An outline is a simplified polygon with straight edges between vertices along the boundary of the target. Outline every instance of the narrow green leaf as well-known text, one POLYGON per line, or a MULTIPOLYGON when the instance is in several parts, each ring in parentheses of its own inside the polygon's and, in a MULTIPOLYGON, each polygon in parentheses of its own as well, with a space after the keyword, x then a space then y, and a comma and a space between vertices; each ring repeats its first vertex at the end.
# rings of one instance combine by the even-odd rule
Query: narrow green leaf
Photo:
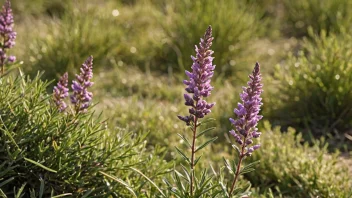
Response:
POLYGON ((0 196, 3 198, 7 198, 6 194, 0 189, 0 196))
POLYGON ((260 161, 257 161, 253 162, 249 164, 244 166, 244 170, 246 168, 252 168, 256 165, 260 163, 260 161))
POLYGON ((0 183, 0 187, 5 186, 5 185, 15 179, 13 178, 15 177, 12 177, 0 183))
POLYGON ((136 172, 140 174, 141 175, 146 179, 159 191, 162 196, 163 194, 163 197, 166 197, 160 188, 149 178, 140 171, 139 170, 132 167, 129 169, 131 169, 136 172))
POLYGON ((55 195, 57 196, 53 196, 50 198, 58 198, 68 196, 72 196, 72 193, 64 193, 66 194, 55 195))
POLYGON ((196 165, 201 158, 202 156, 201 154, 200 156, 196 158, 194 162, 194 166, 196 166, 196 165))
POLYGON ((123 185, 124 187, 125 185, 125 188, 131 192, 131 195, 132 193, 134 197, 137 197, 136 193, 135 193, 131 187, 125 182, 122 180, 108 174, 101 171, 98 172, 109 178, 123 185))
POLYGON ((245 170, 242 169, 239 174, 242 175, 253 171, 256 169, 250 168, 249 169, 245 169, 245 170))
POLYGON ((232 193, 232 195, 238 195, 239 193, 243 193, 244 191, 240 186, 239 188, 235 188, 232 193))
POLYGON ((235 170, 237 169, 233 169, 227 160, 223 157, 224 162, 225 166, 229 171, 231 174, 235 174, 235 170))
POLYGON ((25 186, 26 186, 26 183, 24 183, 18 191, 15 198, 20 198, 25 186))
POLYGON ((93 191, 93 189, 91 189, 87 191, 82 197, 83 198, 85 198, 89 196, 93 191))
POLYGON ((200 121, 198 126, 203 124, 211 122, 217 120, 213 118, 208 118, 208 119, 201 122, 200 121))
POLYGON ((226 167, 230 167, 230 166, 227 160, 223 157, 223 160, 226 167))
POLYGON ((187 178, 188 182, 192 181, 191 180, 190 177, 191 179, 190 175, 187 170, 186 167, 184 167, 181 163, 181 168, 182 168, 187 178))
POLYGON ((213 127, 206 129, 196 135, 196 138, 200 137, 206 133, 216 128, 217 127, 213 127))
POLYGON ((172 187, 172 184, 165 178, 163 178, 163 182, 169 187, 172 187))
POLYGON ((191 144, 190 143, 185 136, 178 133, 177 135, 182 139, 183 139, 189 148, 191 148, 191 144))
POLYGON ((36 194, 34 189, 30 189, 30 198, 36 198, 36 194))
POLYGON ((40 185, 39 198, 42 198, 44 193, 44 181, 41 177, 40 180, 40 185))
POLYGON ((38 166, 48 171, 55 173, 57 173, 57 171, 49 168, 39 163, 27 158, 24 158, 25 160, 38 166))
POLYGON ((211 139, 206 142, 197 148, 195 151, 196 152, 200 150, 209 144, 215 141, 218 137, 215 137, 211 139))
POLYGON ((227 189, 225 185, 226 184, 224 184, 221 182, 218 183, 220 184, 223 194, 225 194, 225 198, 229 198, 229 193, 228 195, 227 189))
POLYGON ((5 129, 0 128, 0 130, 2 130, 10 139, 13 144, 19 149, 20 149, 13 137, 8 130, 3 120, 2 121, 2 117, 0 115, 0 119, 5 129))
POLYGON ((260 162, 258 161, 254 161, 256 162, 251 163, 247 165, 246 165, 241 169, 240 174, 245 174, 251 172, 255 170, 254 167, 256 165, 260 162))
POLYGON ((240 166, 240 164, 236 164, 235 160, 232 160, 231 166, 232 164, 232 169, 234 173, 234 175, 237 170, 238 166, 240 166))
POLYGON ((179 149, 176 147, 175 147, 177 152, 189 163, 190 163, 190 161, 188 157, 179 149))
POLYGON ((178 189, 182 189, 182 192, 185 192, 186 190, 183 184, 180 179, 180 176, 182 176, 182 174, 175 170, 175 172, 174 176, 176 181, 176 186, 177 184, 178 189))
POLYGON ((239 148, 234 144, 232 144, 232 148, 234 148, 240 155, 241 152, 239 148))

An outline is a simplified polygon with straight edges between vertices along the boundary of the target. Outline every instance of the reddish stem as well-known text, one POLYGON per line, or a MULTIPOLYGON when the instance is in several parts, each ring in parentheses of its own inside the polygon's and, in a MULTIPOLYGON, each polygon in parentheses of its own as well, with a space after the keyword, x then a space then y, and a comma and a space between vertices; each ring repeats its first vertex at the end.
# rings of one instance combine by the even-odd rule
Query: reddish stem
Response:
POLYGON ((234 180, 232 184, 231 189, 229 193, 229 196, 231 196, 231 194, 232 194, 236 184, 239 174, 241 166, 242 161, 245 155, 244 154, 245 145, 246 137, 244 137, 243 145, 242 146, 240 155, 239 160, 239 161, 236 171, 234 180))
POLYGON ((198 119, 195 115, 194 120, 193 137, 192 141, 191 154, 191 172, 192 170, 190 185, 190 194, 192 197, 193 193, 193 190, 194 176, 195 173, 194 168, 195 149, 195 142, 196 138, 197 124, 198 119))

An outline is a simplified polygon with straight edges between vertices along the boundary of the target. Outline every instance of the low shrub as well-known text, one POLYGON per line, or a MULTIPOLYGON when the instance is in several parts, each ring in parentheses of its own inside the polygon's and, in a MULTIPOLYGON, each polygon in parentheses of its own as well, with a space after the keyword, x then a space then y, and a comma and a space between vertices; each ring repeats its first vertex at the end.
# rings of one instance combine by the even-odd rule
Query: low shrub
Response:
POLYGON ((289 0, 282 1, 283 7, 283 15, 282 20, 283 26, 283 30, 285 34, 299 37, 309 35, 307 31, 308 27, 312 27, 315 32, 318 33, 325 29, 329 33, 336 33, 340 32, 340 28, 342 27, 350 30, 351 26, 352 19, 352 15, 350 11, 352 8, 352 2, 348 0, 326 0, 322 1, 318 0, 297 0, 293 1, 289 0))
MULTIPOLYGON (((244 71, 249 74, 249 68, 241 66, 240 62, 240 58, 244 53, 249 41, 257 38, 265 33, 266 29, 266 21, 261 20, 262 13, 256 10, 254 4, 250 6, 240 1, 224 0, 216 1, 182 0, 180 1, 170 1, 166 4, 159 6, 163 11, 161 16, 157 16, 160 22, 166 35, 163 51, 157 57, 157 63, 163 63, 155 65, 156 69, 167 72, 169 67, 182 72, 191 65, 192 60, 189 56, 193 54, 191 46, 198 44, 198 35, 202 34, 204 28, 211 24, 214 30, 213 35, 218 39, 214 40, 213 47, 216 58, 214 62, 217 67, 218 74, 222 74, 227 76, 239 74, 235 72, 244 71)), ((155 4, 158 5, 157 1, 155 4)))
POLYGON ((327 145, 322 141, 317 140, 314 146, 310 147, 307 143, 303 143, 302 135, 298 134, 290 127, 287 132, 282 133, 278 127, 272 129, 269 123, 265 122, 264 127, 260 130, 264 133, 261 137, 261 143, 262 149, 260 149, 251 157, 249 161, 255 161, 260 160, 260 162, 256 167, 256 171, 245 176, 255 187, 260 189, 259 193, 268 192, 272 190, 274 194, 291 197, 350 197, 352 194, 352 183, 349 176, 348 167, 342 163, 338 153, 329 155, 327 151, 327 145))
MULTIPOLYGON (((12 0, 11 2, 13 6, 14 12, 18 14, 15 16, 21 19, 24 19, 29 16, 39 17, 46 16, 57 17, 61 17, 69 8, 70 1, 68 0, 36 0, 26 1, 16 0, 12 0)), ((2 0, 0 3, 3 4, 4 0, 2 0)))
POLYGON ((167 171, 167 164, 161 160, 163 151, 157 148, 153 151, 146 149, 145 135, 127 132, 122 129, 110 130, 105 128, 106 122, 95 116, 90 112, 73 115, 59 112, 52 100, 52 96, 46 93, 48 83, 41 81, 38 77, 32 80, 21 75, 15 78, 9 76, 0 78, 0 154, 1 158, 0 173, 0 192, 8 197, 15 197, 14 188, 22 196, 28 196, 33 193, 39 197, 47 197, 62 194, 77 196, 130 196, 130 192, 126 189, 127 185, 138 194, 147 194, 155 192, 140 174, 130 169, 135 168, 154 179, 158 184, 158 177, 167 171), (112 175, 116 177, 113 181, 103 174, 112 175))
POLYGON ((272 119, 278 121, 281 126, 291 126, 309 129, 315 136, 327 135, 330 133, 343 137, 347 130, 351 129, 352 125, 352 107, 350 102, 352 99, 352 79, 350 74, 352 67, 351 51, 352 43, 352 37, 344 31, 341 35, 331 34, 328 38, 324 30, 320 35, 316 35, 311 32, 313 40, 305 40, 303 44, 303 50, 299 52, 298 57, 290 56, 287 61, 283 66, 278 66, 275 75, 277 82, 277 90, 272 92, 268 98, 268 102, 271 102, 272 119))
MULTIPOLYGON (((74 4, 74 8, 67 11, 60 20, 54 20, 44 21, 46 25, 46 34, 37 36, 34 40, 24 41, 23 45, 29 46, 29 51, 25 54, 23 58, 25 62, 31 65, 31 67, 23 68, 34 76, 38 70, 46 72, 41 76, 45 79, 52 79, 57 77, 66 71, 70 74, 74 73, 76 65, 79 65, 81 60, 91 54, 94 54, 95 60, 99 68, 107 68, 119 64, 140 64, 143 68, 148 67, 148 61, 153 55, 159 44, 158 36, 159 32, 150 25, 154 23, 149 12, 153 7, 149 4, 143 2, 133 6, 121 6, 117 3, 110 1, 102 3, 86 3, 78 1, 74 4)), ((24 29, 30 33, 37 34, 30 29, 24 29)), ((20 31, 19 34, 25 34, 20 31)))

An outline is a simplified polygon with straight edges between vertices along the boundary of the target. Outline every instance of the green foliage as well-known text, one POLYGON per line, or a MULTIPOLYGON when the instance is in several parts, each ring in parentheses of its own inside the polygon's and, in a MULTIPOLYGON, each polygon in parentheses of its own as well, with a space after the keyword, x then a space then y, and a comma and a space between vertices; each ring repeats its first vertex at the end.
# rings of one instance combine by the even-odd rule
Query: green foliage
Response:
POLYGON ((287 133, 281 133, 278 127, 271 129, 270 124, 266 121, 261 138, 261 149, 257 150, 255 154, 248 159, 254 161, 260 160, 260 163, 255 167, 256 171, 245 175, 251 181, 252 185, 260 188, 262 192, 268 192, 269 188, 276 189, 277 193, 281 192, 283 196, 296 197, 349 197, 351 192, 349 192, 352 187, 352 183, 349 175, 347 166, 340 163, 339 153, 331 155, 327 154, 327 145, 320 141, 316 141, 315 145, 311 147, 306 143, 302 145, 303 140, 301 135, 294 135, 297 133, 290 127, 287 133))
POLYGON ((265 26, 266 22, 261 20, 262 14, 255 9, 254 4, 250 6, 239 1, 228 0, 212 1, 188 0, 182 0, 178 1, 170 1, 162 6, 163 10, 163 16, 158 16, 161 24, 166 35, 165 45, 162 52, 161 57, 158 57, 162 67, 160 69, 160 64, 155 65, 158 70, 167 71, 169 67, 182 72, 192 64, 191 55, 195 56, 194 45, 199 43, 199 35, 201 35, 206 27, 212 24, 214 40, 212 48, 215 56, 215 65, 217 65, 217 73, 221 73, 225 75, 235 74, 245 68, 237 66, 240 59, 244 52, 250 40, 254 40, 265 32, 265 26))
POLYGON ((284 33, 295 36, 299 37, 308 35, 307 28, 312 27, 315 32, 319 32, 325 29, 328 33, 335 32, 340 32, 340 27, 349 28, 352 21, 352 14, 350 11, 352 8, 352 2, 349 0, 289 0, 283 0, 283 13, 282 22, 284 26, 284 33))
MULTIPOLYGON (((104 115, 110 118, 109 127, 113 127, 117 125, 135 131, 151 131, 148 137, 150 144, 154 144, 166 146, 174 151, 174 147, 177 146, 180 141, 177 134, 190 134, 183 122, 178 120, 177 115, 181 115, 183 112, 187 112, 187 107, 184 105, 183 96, 184 85, 180 83, 181 81, 172 76, 166 76, 154 73, 146 74, 139 70, 126 65, 122 67, 115 67, 114 69, 106 70, 95 76, 96 82, 101 82, 94 85, 95 98, 99 101, 97 108, 104 111, 104 115)), ((228 119, 232 114, 233 109, 229 108, 235 106, 239 96, 237 93, 238 89, 232 86, 228 81, 222 82, 220 80, 213 82, 216 90, 209 98, 209 101, 216 101, 216 108, 212 109, 212 114, 215 119, 212 123, 205 127, 215 127, 215 129, 203 135, 207 138, 218 136, 219 148, 222 152, 226 152, 222 143, 225 139, 224 134, 230 127, 230 123, 228 119)), ((218 160, 222 160, 221 156, 215 156, 218 160)), ((211 146, 217 146, 217 143, 211 146)))
MULTIPOLYGON (((69 5, 71 1, 67 0, 33 0, 29 1, 17 0, 10 0, 16 18, 20 18, 23 19, 29 16, 32 16, 39 17, 43 15, 48 15, 54 17, 58 17, 62 16, 67 9, 68 3, 69 5)), ((2 6, 5 1, 6 0, 1 0, 0 3, 2 6)))
POLYGON ((342 136, 344 132, 352 127, 352 105, 350 101, 352 100, 352 79, 351 75, 352 63, 351 55, 352 39, 351 35, 345 33, 338 35, 333 34, 327 37, 324 30, 319 36, 311 33, 313 40, 305 40, 303 44, 303 49, 297 57, 290 56, 287 62, 284 66, 278 67, 275 76, 278 81, 278 88, 277 92, 272 93, 270 98, 274 119, 281 121, 281 125, 285 126, 289 125, 297 127, 307 127, 312 131, 314 135, 324 135, 335 130, 342 136))
MULTIPOLYGON (((72 75, 81 62, 81 60, 94 53, 95 62, 99 67, 104 68, 117 64, 123 65, 126 62, 131 64, 138 63, 143 60, 143 66, 148 63, 145 60, 152 56, 154 52, 151 48, 158 48, 157 45, 158 31, 150 32, 150 23, 153 23, 148 14, 152 8, 149 4, 140 3, 132 8, 125 6, 121 7, 111 1, 102 3, 87 3, 84 1, 78 1, 63 15, 61 20, 50 20, 45 22, 47 33, 43 36, 38 36, 32 41, 26 41, 30 47, 30 51, 24 55, 24 61, 32 64, 24 69, 34 74, 39 70, 45 70, 43 78, 48 79, 52 79, 67 71, 72 75)), ((26 30, 31 34, 31 28, 26 30)), ((32 34, 37 34, 37 32, 33 32, 32 34)))
POLYGON ((175 183, 174 185, 169 182, 170 181, 165 180, 165 184, 166 183, 168 187, 169 193, 178 198, 205 198, 209 197, 213 198, 218 197, 218 196, 220 192, 217 188, 219 186, 213 180, 213 176, 212 176, 208 174, 206 169, 203 169, 198 177, 194 177, 196 178, 194 184, 195 187, 193 195, 190 194, 189 191, 191 180, 191 176, 192 172, 187 170, 183 165, 182 167, 182 172, 180 172, 176 170, 174 170, 173 178, 172 178, 175 183))
POLYGON ((145 182, 145 177, 151 177, 159 186, 161 181, 159 177, 168 171, 168 164, 162 160, 164 151, 156 146, 154 150, 147 151, 146 147, 145 136, 120 130, 110 130, 105 127, 106 121, 102 121, 91 113, 74 115, 59 113, 51 99, 51 95, 46 94, 48 83, 40 81, 38 77, 33 80, 28 79, 21 75, 15 78, 6 77, 0 78, 0 162, 0 190, 9 197, 14 197, 14 188, 21 195, 27 196, 46 197, 66 193, 76 196, 113 196, 122 197, 130 195, 128 190, 125 186, 107 177, 102 173, 113 175, 123 181, 139 195, 158 194, 154 186, 145 182), (137 169, 143 172, 144 176, 136 173, 137 169))

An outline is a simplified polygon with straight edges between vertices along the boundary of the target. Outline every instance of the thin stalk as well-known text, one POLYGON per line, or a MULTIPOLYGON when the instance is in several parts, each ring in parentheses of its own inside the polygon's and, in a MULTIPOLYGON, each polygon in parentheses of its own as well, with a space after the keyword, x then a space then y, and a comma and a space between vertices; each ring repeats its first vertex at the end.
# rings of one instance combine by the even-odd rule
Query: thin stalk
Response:
POLYGON ((245 145, 246 137, 244 137, 243 145, 242 145, 239 161, 236 171, 234 180, 231 187, 229 194, 229 196, 231 196, 235 187, 239 174, 241 166, 242 161, 244 157, 244 153, 245 145))
POLYGON ((194 167, 195 149, 196 134, 197 130, 197 123, 198 119, 195 115, 194 119, 194 123, 193 134, 191 152, 191 169, 192 173, 191 173, 190 190, 190 195, 193 196, 193 190, 194 176, 195 172, 194 167))
MULTIPOLYGON (((4 73, 4 64, 5 60, 2 55, 0 62, 1 70, 1 75, 5 74, 4 73)), ((4 46, 6 39, 5 41, 5 36, 3 36, 3 43, 1 47, 3 53, 5 54, 5 50, 4 46)))

